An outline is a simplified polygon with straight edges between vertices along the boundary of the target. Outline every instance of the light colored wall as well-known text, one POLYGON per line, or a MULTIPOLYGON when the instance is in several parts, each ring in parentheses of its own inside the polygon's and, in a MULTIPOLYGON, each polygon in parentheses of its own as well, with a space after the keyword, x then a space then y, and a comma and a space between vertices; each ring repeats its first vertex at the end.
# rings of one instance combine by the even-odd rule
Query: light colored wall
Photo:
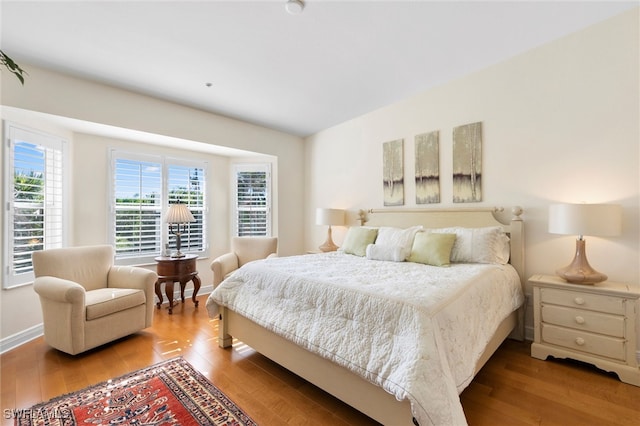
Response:
MULTIPOLYGON (((206 172, 208 176, 207 197, 209 209, 207 219, 209 225, 207 239, 216 255, 226 248, 228 238, 224 237, 220 230, 228 227, 230 220, 228 212, 228 201, 231 197, 230 190, 229 158, 198 152, 191 152, 175 148, 161 147, 87 134, 75 133, 74 138, 72 160, 73 165, 71 190, 73 219, 71 224, 72 244, 78 246, 85 245, 102 244, 109 241, 109 203, 110 153, 112 149, 134 153, 150 153, 177 158, 205 161, 209 164, 206 172)), ((210 267, 211 257, 202 257, 198 262, 198 273, 204 285, 210 285, 213 279, 210 267)), ((155 271, 155 265, 151 264, 147 267, 155 271)))
MULTIPOLYGON (((528 276, 537 273, 551 274, 572 260, 575 245, 574 237, 548 234, 547 229, 548 204, 559 202, 621 203, 624 209, 623 236, 609 239, 587 238, 587 252, 592 266, 609 275, 611 280, 640 286, 639 191, 640 94, 638 9, 629 12, 491 67, 323 131, 306 139, 306 178, 309 183, 306 200, 306 249, 312 249, 324 241, 326 229, 313 224, 315 207, 357 209, 382 207, 382 142, 403 138, 405 151, 405 206, 415 206, 414 175, 414 135, 433 130, 440 130, 441 203, 435 206, 452 206, 452 130, 455 126, 480 121, 483 125, 483 206, 524 206, 526 225, 526 268, 528 276)), ((335 227, 333 234, 336 243, 341 244, 346 228, 335 227)))
MULTIPOLYGON (((30 73, 23 87, 8 73, 0 73, 2 80, 1 92, 2 118, 12 119, 23 125, 55 134, 70 141, 71 173, 70 245, 94 244, 108 242, 106 213, 108 183, 108 148, 112 146, 125 149, 168 153, 176 156, 195 155, 210 161, 212 180, 209 188, 211 257, 228 251, 231 220, 229 213, 231 195, 229 191, 230 168, 233 163, 263 159, 272 163, 275 187, 273 193, 273 233, 279 237, 279 251, 283 256, 303 252, 303 172, 304 144, 302 138, 224 117, 88 81, 63 75, 26 64, 20 64, 30 73), (14 115, 13 108, 65 117, 127 129, 168 136, 253 152, 253 157, 237 158, 190 152, 180 148, 157 147, 121 139, 104 138, 88 132, 78 133, 63 127, 52 126, 48 120, 23 114, 14 115)), ((39 302, 32 288, 28 286, 0 291, 0 343, 4 348, 21 335, 37 332, 42 320, 39 302)), ((198 270, 204 285, 209 285, 212 280, 209 264, 211 259, 198 262, 198 270)))

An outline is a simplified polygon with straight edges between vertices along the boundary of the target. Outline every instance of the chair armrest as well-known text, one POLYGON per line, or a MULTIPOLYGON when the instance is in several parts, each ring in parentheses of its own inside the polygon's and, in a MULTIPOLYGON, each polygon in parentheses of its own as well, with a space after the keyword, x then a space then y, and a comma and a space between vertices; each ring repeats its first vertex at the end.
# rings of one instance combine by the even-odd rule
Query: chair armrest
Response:
POLYGON ((145 290, 153 289, 158 278, 156 272, 141 267, 125 266, 112 266, 108 273, 107 284, 108 287, 117 288, 138 289, 145 290))
POLYGON ((59 302, 76 304, 80 304, 84 305, 85 301, 85 296, 86 290, 79 284, 72 281, 50 276, 42 276, 35 278, 33 286, 34 290, 40 297, 54 301, 59 302))
POLYGON ((221 282, 227 274, 239 268, 239 263, 238 258, 235 253, 227 253, 218 257, 212 261, 210 267, 213 272, 213 284, 214 288, 221 282))
POLYGON ((120 266, 112 265, 107 276, 107 287, 114 288, 137 289, 142 290, 145 294, 146 302, 145 327, 149 327, 152 325, 155 299, 155 288, 158 278, 157 273, 151 270, 140 267, 130 266, 120 266))

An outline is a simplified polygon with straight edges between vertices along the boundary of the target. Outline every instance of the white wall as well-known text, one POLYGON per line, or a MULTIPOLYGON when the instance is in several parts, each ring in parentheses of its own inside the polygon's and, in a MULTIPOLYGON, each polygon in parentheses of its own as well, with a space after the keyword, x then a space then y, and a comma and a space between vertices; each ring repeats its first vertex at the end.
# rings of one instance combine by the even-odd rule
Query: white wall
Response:
MULTIPOLYGON (((95 244, 108 242, 107 228, 108 148, 113 146, 129 150, 150 150, 176 156, 195 155, 210 161, 212 180, 209 188, 210 210, 210 255, 214 257, 225 252, 229 246, 231 219, 229 215, 230 197, 230 169, 232 163, 263 159, 272 163, 275 187, 273 193, 273 233, 279 237, 279 252, 284 255, 301 253, 303 249, 303 175, 304 144, 301 138, 276 131, 107 86, 67 76, 25 64, 20 64, 30 73, 23 87, 8 73, 0 73, 2 80, 1 92, 2 118, 8 118, 27 126, 56 134, 70 141, 71 163, 71 209, 68 221, 72 224, 69 245, 95 244), (67 128, 53 126, 38 114, 16 114, 16 111, 38 112, 112 126, 253 152, 253 156, 248 158, 223 157, 200 152, 194 153, 179 147, 160 147, 133 142, 125 138, 111 139, 87 132, 73 132, 67 128)), ((0 291, 0 343, 3 349, 26 336, 37 334, 42 320, 39 302, 32 288, 28 286, 0 291)), ((204 286, 211 283, 210 259, 202 259, 197 266, 204 286)))
MULTIPOLYGON (((627 13, 458 80, 328 129, 308 138, 305 158, 308 187, 306 202, 307 235, 305 241, 308 250, 323 242, 327 229, 313 224, 316 206, 353 209, 382 207, 382 142, 403 138, 405 150, 405 206, 414 206, 414 135, 433 130, 440 130, 441 203, 435 206, 452 206, 452 130, 455 126, 479 121, 483 123, 483 206, 524 206, 526 225, 526 276, 538 273, 550 274, 571 261, 575 248, 574 237, 548 234, 547 229, 547 205, 557 202, 609 202, 623 204, 623 236, 609 239, 588 238, 588 256, 593 267, 609 275, 610 280, 640 286, 639 193, 639 157, 640 125, 638 8, 627 13)), ((334 228, 334 239, 339 246, 346 228, 334 228)))

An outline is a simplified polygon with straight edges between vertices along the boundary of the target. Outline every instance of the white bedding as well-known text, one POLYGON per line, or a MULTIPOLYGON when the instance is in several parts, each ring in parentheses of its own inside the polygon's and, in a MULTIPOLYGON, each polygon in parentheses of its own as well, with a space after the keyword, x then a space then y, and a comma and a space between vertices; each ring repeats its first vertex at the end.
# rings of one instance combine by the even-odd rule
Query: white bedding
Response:
POLYGON ((410 399, 414 416, 422 426, 467 424, 458 395, 472 380, 476 363, 499 323, 522 304, 523 296, 517 272, 509 265, 475 264, 452 264, 448 269, 407 262, 377 261, 337 252, 312 255, 274 258, 249 263, 237 271, 214 290, 207 301, 207 309, 211 318, 218 315, 218 305, 224 305, 264 327, 311 351, 347 368, 388 391, 399 400, 410 399))

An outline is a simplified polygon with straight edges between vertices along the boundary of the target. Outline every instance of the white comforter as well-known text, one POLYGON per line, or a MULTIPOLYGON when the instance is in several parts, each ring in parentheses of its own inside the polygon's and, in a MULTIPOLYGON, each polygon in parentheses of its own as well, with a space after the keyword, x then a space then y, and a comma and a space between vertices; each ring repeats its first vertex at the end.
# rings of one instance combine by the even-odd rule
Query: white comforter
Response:
POLYGON ((522 304, 523 296, 517 272, 509 265, 454 264, 448 269, 413 263, 376 261, 337 252, 323 254, 275 258, 250 263, 241 268, 214 290, 207 302, 209 316, 216 317, 219 305, 223 305, 307 349, 349 369, 393 394, 399 400, 410 399, 414 416, 421 426, 467 424, 458 395, 472 380, 476 362, 500 322, 522 304))

